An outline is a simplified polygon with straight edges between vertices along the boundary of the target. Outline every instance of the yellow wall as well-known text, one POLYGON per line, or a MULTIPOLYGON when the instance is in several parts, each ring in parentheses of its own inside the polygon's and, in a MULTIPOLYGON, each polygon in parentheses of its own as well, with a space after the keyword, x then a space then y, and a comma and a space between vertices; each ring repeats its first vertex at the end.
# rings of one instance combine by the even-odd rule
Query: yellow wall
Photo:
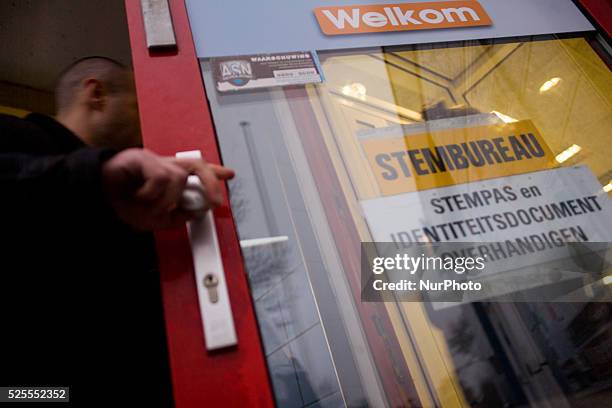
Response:
POLYGON ((25 110, 14 108, 13 108, 6 106, 0 105, 0 114, 7 114, 19 117, 23 117, 27 115, 29 112, 25 110))

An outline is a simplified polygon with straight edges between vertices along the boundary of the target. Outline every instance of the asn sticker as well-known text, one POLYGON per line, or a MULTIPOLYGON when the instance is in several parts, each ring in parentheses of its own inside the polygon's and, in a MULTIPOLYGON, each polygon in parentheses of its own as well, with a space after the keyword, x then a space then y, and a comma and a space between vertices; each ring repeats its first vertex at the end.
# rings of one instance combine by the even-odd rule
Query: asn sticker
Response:
POLYGON ((323 7, 316 8, 314 11, 321 29, 325 35, 341 35, 397 31, 402 31, 467 27, 492 25, 492 21, 482 6, 476 0, 467 0, 465 1, 452 1, 417 3, 412 3, 323 7))
POLYGON ((239 56, 212 58, 211 60, 217 85, 217 91, 226 92, 268 87, 316 83, 322 82, 322 78, 316 62, 316 57, 311 51, 298 51, 281 53, 244 55, 239 56))

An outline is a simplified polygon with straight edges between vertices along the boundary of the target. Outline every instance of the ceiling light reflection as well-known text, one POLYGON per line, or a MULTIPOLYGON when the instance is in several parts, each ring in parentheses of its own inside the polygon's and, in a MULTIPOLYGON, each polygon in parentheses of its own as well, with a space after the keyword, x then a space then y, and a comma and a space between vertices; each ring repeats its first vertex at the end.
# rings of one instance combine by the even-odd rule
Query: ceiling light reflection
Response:
POLYGON ((545 82, 539 89, 540 93, 544 93, 550 90, 556 86, 560 83, 562 79, 558 77, 554 77, 545 82))
POLYGON ((582 149, 581 147, 575 144, 574 144, 556 156, 556 161, 560 163, 562 163, 568 160, 575 155, 581 151, 582 149))
POLYGON ((351 97, 359 99, 365 101, 367 92, 365 85, 358 83, 354 83, 347 85, 343 86, 341 90, 343 94, 351 97))

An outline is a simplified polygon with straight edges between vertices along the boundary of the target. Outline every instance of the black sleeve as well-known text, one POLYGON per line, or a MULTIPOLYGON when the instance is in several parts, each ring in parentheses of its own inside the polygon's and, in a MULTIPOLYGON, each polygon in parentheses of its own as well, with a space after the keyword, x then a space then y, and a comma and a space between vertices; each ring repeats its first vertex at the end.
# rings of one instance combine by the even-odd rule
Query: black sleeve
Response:
MULTIPOLYGON (((65 155, 40 156, 17 153, 0 153, 0 189, 2 193, 1 204, 3 210, 10 210, 14 216, 23 215, 27 212, 34 212, 37 216, 50 217, 93 211, 109 211, 104 197, 101 174, 102 164, 116 152, 111 149, 89 148, 82 148, 65 155)), ((12 215, 4 212, 3 217, 12 215)))

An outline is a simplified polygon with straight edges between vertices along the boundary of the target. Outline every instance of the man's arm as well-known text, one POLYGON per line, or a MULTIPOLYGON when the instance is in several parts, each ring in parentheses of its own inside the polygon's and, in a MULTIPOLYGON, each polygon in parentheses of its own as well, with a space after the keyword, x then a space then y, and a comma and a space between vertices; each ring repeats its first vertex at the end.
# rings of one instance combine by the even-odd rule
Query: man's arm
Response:
POLYGON ((149 230, 179 226, 198 214, 179 208, 181 195, 190 174, 197 175, 205 187, 204 192, 206 200, 214 207, 222 203, 220 181, 233 177, 233 172, 225 167, 210 165, 200 160, 184 160, 162 157, 144 149, 129 149, 116 154, 110 149, 83 148, 69 154, 52 156, 35 156, 23 154, 0 154, 0 186, 4 195, 2 207, 23 215, 50 217, 70 216, 85 211, 93 213, 111 208, 122 221, 136 229, 149 230))
POLYGON ((200 159, 181 159, 159 156, 145 149, 128 149, 118 154, 103 165, 102 176, 106 194, 111 205, 122 220, 136 229, 148 230, 177 227, 189 220, 201 215, 205 210, 195 212, 184 210, 180 205, 182 195, 189 175, 196 175, 204 187, 202 192, 209 208, 214 208, 223 204, 221 182, 234 176, 233 170, 221 166, 210 164, 200 159))
POLYGON ((2 207, 11 209, 25 215, 61 216, 61 212, 68 214, 73 211, 89 207, 91 211, 101 210, 105 205, 101 172, 102 165, 116 153, 110 149, 83 148, 66 155, 37 156, 20 153, 0 153, 0 188, 2 192, 2 207))

